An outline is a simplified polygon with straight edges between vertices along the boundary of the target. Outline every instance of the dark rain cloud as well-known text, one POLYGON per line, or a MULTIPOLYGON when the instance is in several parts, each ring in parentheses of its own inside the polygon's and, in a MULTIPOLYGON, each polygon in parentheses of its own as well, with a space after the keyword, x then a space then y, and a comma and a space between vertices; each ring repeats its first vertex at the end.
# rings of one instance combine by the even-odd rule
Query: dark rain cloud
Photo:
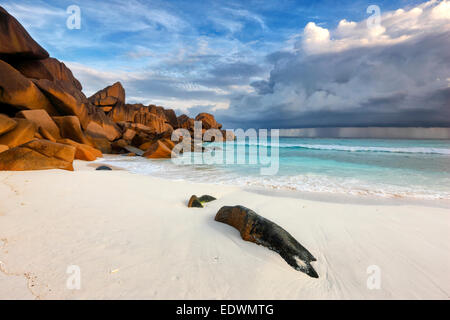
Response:
POLYGON ((437 31, 396 44, 354 48, 337 52, 311 55, 274 53, 268 58, 275 65, 268 80, 253 82, 252 86, 256 89, 256 94, 235 97, 232 101, 229 109, 220 114, 221 119, 230 127, 285 128, 358 126, 450 126, 450 33, 437 31))

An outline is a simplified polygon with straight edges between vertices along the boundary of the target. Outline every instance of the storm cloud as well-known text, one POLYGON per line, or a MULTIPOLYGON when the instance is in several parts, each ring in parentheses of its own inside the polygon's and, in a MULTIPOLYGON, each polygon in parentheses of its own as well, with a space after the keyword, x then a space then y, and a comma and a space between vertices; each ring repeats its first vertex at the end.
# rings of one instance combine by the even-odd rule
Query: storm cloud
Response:
POLYGON ((255 93, 233 97, 229 109, 221 113, 220 118, 230 127, 282 128, 390 126, 395 127, 419 126, 423 127, 450 126, 450 1, 431 1, 409 10, 399 10, 382 14, 380 25, 370 25, 371 21, 351 22, 342 19, 337 28, 331 31, 311 23, 306 26, 300 38, 292 50, 272 53, 268 58, 274 65, 268 80, 252 82, 255 93))
POLYGON ((83 84, 84 92, 88 96, 120 80, 127 92, 127 102, 160 105, 194 116, 200 112, 211 112, 227 128, 285 128, 395 126, 450 126, 450 0, 433 0, 416 5, 421 0, 396 0, 382 2, 380 19, 371 15, 377 10, 366 12, 369 2, 341 1, 337 7, 334 0, 304 2, 292 1, 203 1, 113 0, 108 2, 76 1, 82 12, 83 21, 81 30, 70 30, 65 27, 67 18, 66 7, 74 3, 70 0, 6 0, 1 4, 24 25, 33 37, 49 51, 51 55, 66 63, 83 84))

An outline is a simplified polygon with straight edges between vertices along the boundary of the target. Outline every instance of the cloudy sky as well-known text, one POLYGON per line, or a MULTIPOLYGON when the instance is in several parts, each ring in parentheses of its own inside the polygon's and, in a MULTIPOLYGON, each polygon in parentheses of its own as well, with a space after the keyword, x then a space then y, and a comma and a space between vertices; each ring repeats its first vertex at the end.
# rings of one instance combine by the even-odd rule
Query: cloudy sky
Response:
POLYGON ((251 0, 247 1, 181 0, 172 1, 130 0, 93 1, 89 0, 7 0, 0 3, 24 25, 33 37, 55 57, 67 63, 83 84, 85 94, 89 95, 116 81, 121 81, 126 89, 128 102, 161 105, 192 115, 202 111, 212 111, 228 128, 293 128, 351 126, 450 126, 450 0, 424 2, 411 0, 336 1, 251 0), (67 29, 67 7, 77 5, 81 11, 81 29, 67 29))

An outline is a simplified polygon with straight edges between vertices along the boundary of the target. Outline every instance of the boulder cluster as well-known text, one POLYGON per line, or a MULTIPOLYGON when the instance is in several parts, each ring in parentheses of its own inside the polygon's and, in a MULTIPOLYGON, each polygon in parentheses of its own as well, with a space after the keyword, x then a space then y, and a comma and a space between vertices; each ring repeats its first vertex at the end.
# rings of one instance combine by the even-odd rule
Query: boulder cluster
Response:
POLYGON ((175 129, 187 129, 190 133, 194 133, 194 121, 201 121, 203 130, 220 129, 224 139, 232 139, 210 113, 201 113, 194 120, 186 115, 177 116, 174 110, 154 105, 126 104, 126 93, 120 81, 87 98, 82 91, 82 85, 65 64, 49 56, 48 52, 37 43, 33 39, 18 21, 0 6, 0 170, 29 170, 58 169, 73 170, 72 163, 74 159, 92 161, 106 153, 140 155, 149 158, 170 158, 175 144, 170 140, 175 129))

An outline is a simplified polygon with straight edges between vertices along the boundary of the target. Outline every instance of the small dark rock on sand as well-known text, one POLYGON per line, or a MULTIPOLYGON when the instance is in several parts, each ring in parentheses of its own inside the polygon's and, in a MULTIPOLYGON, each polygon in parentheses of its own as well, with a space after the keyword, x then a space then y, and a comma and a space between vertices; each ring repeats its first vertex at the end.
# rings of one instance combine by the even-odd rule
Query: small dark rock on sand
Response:
POLYGON ((197 199, 202 203, 207 203, 217 200, 217 199, 211 196, 207 195, 204 195, 197 199))
POLYGON ((215 218, 216 221, 227 224, 239 230, 243 240, 255 243, 266 247, 276 252, 291 266, 298 271, 304 272, 311 277, 315 278, 319 278, 319 276, 310 263, 317 260, 314 256, 286 231, 276 224, 265 218, 260 216, 253 211, 242 206, 224 207, 220 209, 215 218))
POLYGON ((112 168, 111 168, 107 166, 101 166, 97 168, 96 171, 112 171, 112 168))
POLYGON ((188 205, 189 208, 194 208, 192 207, 201 208, 205 207, 202 205, 205 203, 208 203, 217 200, 217 199, 213 197, 208 195, 204 195, 199 198, 197 196, 193 195, 190 199, 188 205))
POLYGON ((203 208, 203 206, 202 204, 197 197, 198 196, 193 195, 190 199, 188 205, 189 208, 203 208))

